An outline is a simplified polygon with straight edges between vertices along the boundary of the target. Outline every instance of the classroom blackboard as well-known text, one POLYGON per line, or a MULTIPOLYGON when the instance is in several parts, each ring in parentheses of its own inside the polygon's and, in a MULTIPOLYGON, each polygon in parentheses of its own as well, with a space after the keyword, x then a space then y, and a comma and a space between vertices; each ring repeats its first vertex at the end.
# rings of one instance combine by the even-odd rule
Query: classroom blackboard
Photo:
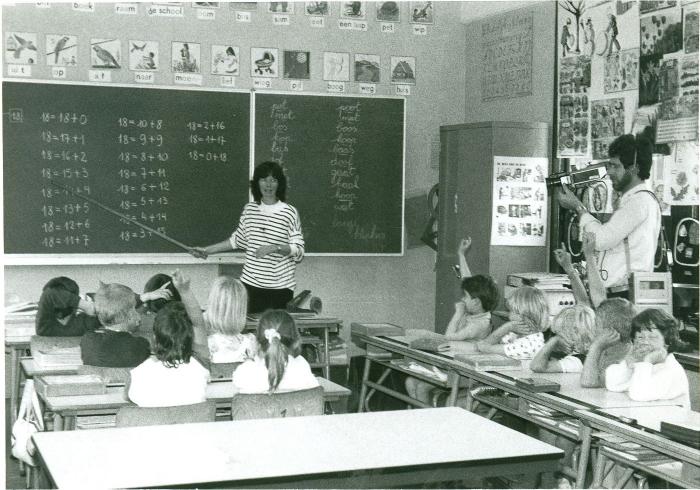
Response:
POLYGON ((108 213, 96 206, 51 185, 52 180, 72 189, 76 193, 90 197, 187 245, 203 245, 221 241, 235 228, 242 208, 248 200, 250 129, 250 93, 246 92, 50 83, 3 82, 4 247, 7 254, 121 254, 184 253, 181 248, 108 213))
POLYGON ((402 254, 403 228, 403 189, 404 99, 390 98, 257 93, 255 97, 255 161, 275 160, 283 165, 288 179, 287 201, 298 209, 301 217, 307 252, 335 254, 402 254))

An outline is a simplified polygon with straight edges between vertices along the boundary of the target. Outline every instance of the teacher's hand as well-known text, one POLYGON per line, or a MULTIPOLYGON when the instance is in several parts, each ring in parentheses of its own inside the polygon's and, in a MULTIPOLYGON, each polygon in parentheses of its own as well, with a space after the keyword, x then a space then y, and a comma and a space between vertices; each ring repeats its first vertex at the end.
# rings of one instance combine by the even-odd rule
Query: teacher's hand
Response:
POLYGON ((277 251, 277 246, 275 245, 263 245, 258 248, 255 253, 257 258, 261 258, 266 256, 277 251))
POLYGON ((556 195, 557 200, 560 206, 570 210, 576 210, 578 206, 582 206, 582 202, 578 198, 566 185, 562 185, 560 190, 556 195))
POLYGON ((207 259, 208 255, 208 254, 205 247, 190 247, 189 249, 189 253, 194 256, 194 257, 203 259, 207 259))

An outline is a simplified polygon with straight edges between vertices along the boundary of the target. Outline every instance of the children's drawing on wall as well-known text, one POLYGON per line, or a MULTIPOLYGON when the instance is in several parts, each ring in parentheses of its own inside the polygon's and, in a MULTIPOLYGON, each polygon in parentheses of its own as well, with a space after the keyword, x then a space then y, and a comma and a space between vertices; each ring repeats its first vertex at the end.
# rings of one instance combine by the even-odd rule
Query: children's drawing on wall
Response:
POLYGON ((614 52, 618 52, 622 49, 618 38, 619 34, 619 30, 617 22, 617 17, 611 13, 607 13, 607 25, 603 33, 604 41, 601 45, 600 49, 597 53, 601 56, 612 56, 614 52))
POLYGON ((588 94, 591 83, 591 57, 581 56, 560 59, 559 82, 559 134, 558 153, 560 157, 571 156, 583 156, 587 154, 588 150, 589 118, 589 103, 588 94))
POLYGON ((416 57, 399 57, 391 56, 391 83, 396 84, 416 84, 416 57))
POLYGON ((46 61, 48 66, 76 66, 77 62, 77 36, 66 35, 62 34, 50 34, 46 36, 46 61))
POLYGON ((430 1, 425 2, 410 2, 409 6, 410 12, 410 16, 409 18, 411 23, 422 24, 434 24, 434 2, 430 1))
POLYGON ((668 59, 664 59, 661 64, 659 78, 659 100, 667 100, 678 96, 679 83, 678 60, 679 59, 672 58, 668 59))
POLYGON ((592 158, 596 160, 608 158, 607 150, 610 143, 618 136, 624 134, 624 98, 614 98, 616 99, 591 100, 591 128, 592 158))
POLYGON ((698 93, 699 74, 698 63, 698 57, 694 55, 684 57, 681 61, 680 75, 679 79, 681 95, 697 95, 698 93))
POLYGON ((322 16, 329 16, 330 12, 329 2, 325 1, 319 1, 317 2, 305 2, 305 12, 307 15, 322 16))
POLYGON ((688 11, 684 11, 684 24, 683 37, 684 53, 697 53, 699 48, 699 14, 698 10, 692 10, 688 11))
POLYGON ((662 215, 669 216, 671 213, 671 205, 665 198, 665 170, 666 166, 672 165, 673 155, 665 155, 656 153, 652 155, 652 165, 650 171, 650 176, 647 182, 650 188, 655 195, 660 205, 662 215))
POLYGON ((592 57, 595 53, 596 39, 596 35, 595 28, 592 21, 591 17, 588 17, 584 23, 583 21, 579 24, 582 30, 583 38, 583 54, 592 57))
POLYGON ((283 78, 288 79, 306 80, 310 79, 310 52, 306 51, 290 50, 285 50, 283 53, 284 65, 283 78))
POLYGON ((619 1, 614 2, 616 7, 616 16, 622 16, 631 9, 637 4, 637 0, 625 1, 617 0, 619 1))
POLYGON ((16 64, 36 64, 38 60, 37 37, 37 33, 13 32, 7 32, 5 40, 5 59, 7 63, 16 64))
POLYGON ((376 2, 376 20, 383 22, 400 22, 400 7, 398 2, 390 1, 388 2, 376 2))
POLYGON ((211 73, 217 75, 221 75, 238 76, 240 73, 240 49, 241 48, 229 45, 211 45, 211 73))
POLYGON ((655 104, 659 101, 659 83, 661 55, 652 54, 640 56, 639 91, 639 106, 655 104))
POLYGON ((323 63, 323 79, 327 81, 349 81, 349 53, 329 52, 324 52, 323 63))
POLYGON ((278 77, 279 75, 278 48, 259 48, 253 47, 251 50, 251 77, 278 77))
POLYGON ((675 146, 673 165, 668 165, 665 169, 665 182, 666 182, 664 198, 673 205, 698 205, 699 201, 698 176, 698 146, 697 141, 678 142, 675 146))
POLYGON ((258 2, 255 1, 251 2, 229 2, 229 6, 231 10, 244 11, 257 11, 258 6, 258 2))
POLYGON ((92 68, 105 69, 117 69, 121 68, 121 61, 122 57, 121 48, 121 41, 118 39, 91 39, 91 64, 92 68))
POLYGON ((611 93, 630 90, 636 90, 638 86, 639 68, 639 49, 630 49, 617 52, 610 56, 605 57, 604 74, 604 93, 611 93))
POLYGON ((355 54, 354 59, 354 65, 355 81, 369 83, 380 83, 380 55, 355 54))
POLYGON ((672 98, 661 102, 659 112, 659 119, 657 125, 657 143, 676 141, 696 140, 698 136, 698 94, 693 94, 672 98))
POLYGON ((661 55, 678 51, 682 48, 683 44, 682 27, 680 11, 673 9, 640 18, 640 52, 642 56, 655 54, 661 55))
POLYGON ((154 41, 133 40, 129 40, 128 44, 129 48, 129 69, 136 71, 153 71, 159 69, 159 43, 154 41))
POLYGON ((289 14, 293 13, 294 9, 294 2, 281 1, 279 2, 268 2, 268 11, 272 13, 282 13, 289 14))
POLYGON ((200 43, 182 42, 172 42, 171 64, 173 72, 180 73, 200 73, 201 68, 200 63, 200 43))
POLYGON ((660 0, 662 1, 654 0, 641 0, 639 3, 639 10, 640 14, 644 14, 658 10, 677 6, 677 0, 660 0))
POLYGON ((340 18, 361 19, 365 19, 366 15, 366 2, 362 1, 354 1, 350 2, 342 2, 340 8, 340 18))

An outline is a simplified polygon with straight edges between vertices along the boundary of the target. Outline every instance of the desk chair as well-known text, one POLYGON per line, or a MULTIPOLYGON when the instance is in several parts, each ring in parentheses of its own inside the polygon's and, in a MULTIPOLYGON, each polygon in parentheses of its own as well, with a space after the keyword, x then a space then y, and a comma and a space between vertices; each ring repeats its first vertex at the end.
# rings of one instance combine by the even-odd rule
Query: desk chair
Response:
POLYGON ((159 425, 166 425, 186 423, 207 422, 211 422, 215 421, 216 404, 212 399, 201 403, 187 405, 167 407, 143 407, 129 406, 120 408, 116 416, 116 427, 159 425))
POLYGON ((105 384, 122 384, 126 385, 128 383, 130 375, 130 368, 110 367, 106 367, 86 365, 80 365, 78 368, 78 374, 94 374, 100 376, 105 384))
POLYGON ((237 394, 233 396, 231 406, 231 416, 233 420, 292 417, 316 415, 322 415, 324 411, 323 389, 319 386, 311 389, 288 392, 253 394, 237 394))

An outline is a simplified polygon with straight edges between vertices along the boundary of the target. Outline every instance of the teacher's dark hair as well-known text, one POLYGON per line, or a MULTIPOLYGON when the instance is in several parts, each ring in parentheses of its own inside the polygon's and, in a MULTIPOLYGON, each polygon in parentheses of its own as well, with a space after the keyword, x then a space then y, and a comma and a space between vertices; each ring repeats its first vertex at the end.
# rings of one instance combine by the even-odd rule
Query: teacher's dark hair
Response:
POLYGON ((652 161, 652 154, 654 147, 654 135, 653 128, 646 126, 643 131, 635 136, 631 134, 622 135, 615 139, 609 146, 608 153, 610 157, 618 157, 625 168, 631 167, 636 164, 638 168, 638 175, 640 179, 645 180, 649 178, 652 161))
POLYGON ((194 331, 192 323, 182 303, 177 301, 170 301, 156 315, 153 326, 154 337, 153 354, 167 367, 176 367, 180 364, 189 362, 192 355, 194 331))
POLYGON ((276 193, 277 198, 281 201, 286 201, 286 192, 287 184, 286 177, 282 168, 277 162, 267 161, 257 165, 254 171, 253 178, 250 182, 251 191, 255 202, 260 203, 262 196, 259 186, 259 181, 269 176, 273 177, 278 181, 278 185, 276 193))

